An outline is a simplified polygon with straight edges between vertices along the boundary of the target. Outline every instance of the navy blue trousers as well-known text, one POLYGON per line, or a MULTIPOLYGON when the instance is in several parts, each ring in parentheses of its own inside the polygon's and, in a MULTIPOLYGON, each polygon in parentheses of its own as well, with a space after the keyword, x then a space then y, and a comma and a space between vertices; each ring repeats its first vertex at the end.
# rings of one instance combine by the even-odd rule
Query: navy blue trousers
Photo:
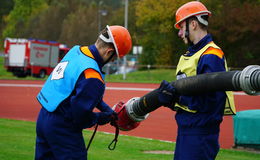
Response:
POLYGON ((82 129, 76 128, 71 121, 66 119, 61 113, 51 113, 42 108, 39 114, 36 126, 36 135, 37 133, 36 141, 35 156, 35 160, 87 160, 87 151, 85 145, 84 139, 82 133, 82 129))
POLYGON ((174 156, 174 160, 214 160, 216 157, 219 150, 219 146, 218 139, 219 135, 218 133, 216 134, 210 134, 202 135, 204 134, 198 135, 200 134, 192 135, 185 135, 179 134, 177 137, 176 146, 174 156))

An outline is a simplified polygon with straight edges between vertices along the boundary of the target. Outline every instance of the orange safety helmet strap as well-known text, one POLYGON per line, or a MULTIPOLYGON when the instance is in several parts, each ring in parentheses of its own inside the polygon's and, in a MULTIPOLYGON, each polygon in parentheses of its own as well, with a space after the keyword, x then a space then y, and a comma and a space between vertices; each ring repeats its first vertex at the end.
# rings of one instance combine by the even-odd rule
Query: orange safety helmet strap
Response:
POLYGON ((132 42, 130 34, 127 29, 121 26, 109 26, 107 25, 106 27, 108 31, 108 34, 109 38, 107 38, 101 34, 100 34, 99 38, 103 40, 104 42, 109 43, 113 43, 114 47, 115 47, 116 53, 119 59, 120 58, 121 58, 127 54, 128 54, 132 47, 132 42))
POLYGON ((195 1, 191 1, 193 2, 189 2, 180 7, 176 12, 176 22, 174 26, 178 29, 180 28, 179 24, 188 18, 193 17, 191 16, 196 16, 198 20, 198 21, 207 26, 208 24, 209 23, 200 16, 206 15, 210 16, 211 14, 211 13, 201 2, 195 1))

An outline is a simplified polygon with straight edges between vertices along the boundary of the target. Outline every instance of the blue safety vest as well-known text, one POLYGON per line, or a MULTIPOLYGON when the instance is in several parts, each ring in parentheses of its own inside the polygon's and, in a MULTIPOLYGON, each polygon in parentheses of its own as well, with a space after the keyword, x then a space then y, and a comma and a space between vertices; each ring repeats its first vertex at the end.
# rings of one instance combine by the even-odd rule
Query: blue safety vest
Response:
MULTIPOLYGON (((43 87, 37 96, 38 101, 39 101, 42 106, 43 107, 50 112, 52 112, 56 110, 60 103, 68 97, 69 97, 72 92, 79 77, 83 71, 89 68, 91 68, 97 71, 101 75, 103 80, 104 80, 104 74, 102 74, 96 61, 92 58, 82 53, 81 49, 80 51, 80 46, 74 46, 65 56, 61 61, 54 69, 51 74, 48 78, 43 87)), ((88 48, 86 52, 90 52, 88 48)))

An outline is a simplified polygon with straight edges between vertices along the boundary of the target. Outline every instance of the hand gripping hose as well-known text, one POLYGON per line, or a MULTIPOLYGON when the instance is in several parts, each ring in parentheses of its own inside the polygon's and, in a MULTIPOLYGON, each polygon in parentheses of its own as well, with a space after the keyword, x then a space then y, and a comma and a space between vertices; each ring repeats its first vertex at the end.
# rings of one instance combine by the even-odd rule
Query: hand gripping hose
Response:
MULTIPOLYGON (((256 65, 250 65, 245 68, 241 71, 217 72, 198 75, 177 80, 171 83, 176 89, 176 94, 183 95, 191 96, 192 95, 196 95, 209 92, 222 91, 243 91, 249 95, 260 95, 260 66, 256 65)), ((137 117, 144 116, 160 107, 161 105, 158 99, 158 89, 155 89, 147 94, 140 98, 135 100, 131 105, 127 106, 129 111, 130 109, 137 117)), ((136 117, 132 117, 133 119, 136 117)))

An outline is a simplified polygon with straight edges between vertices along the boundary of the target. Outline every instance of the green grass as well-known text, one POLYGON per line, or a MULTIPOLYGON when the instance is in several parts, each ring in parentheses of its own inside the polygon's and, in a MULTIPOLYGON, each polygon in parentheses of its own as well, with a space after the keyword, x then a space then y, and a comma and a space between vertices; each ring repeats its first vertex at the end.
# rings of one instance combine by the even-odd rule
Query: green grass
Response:
POLYGON ((6 68, 4 68, 4 58, 2 57, 0 57, 0 66, 1 64, 0 69, 0 79, 4 79, 13 78, 13 77, 12 73, 6 71, 6 68))
POLYGON ((10 79, 25 80, 46 80, 47 78, 47 77, 43 79, 33 77, 29 76, 28 76, 24 78, 19 78, 15 76, 10 72, 7 72, 5 67, 4 66, 4 57, 0 57, 0 79, 10 79))
MULTIPOLYGON (((108 150, 107 146, 111 142, 114 137, 114 135, 97 132, 95 138, 92 143, 88 153, 89 153, 88 158, 92 160, 113 160, 117 159, 128 160, 171 160, 174 155, 160 154, 151 154, 145 153, 142 151, 159 150, 173 151, 175 144, 173 143, 134 137, 128 136, 119 136, 119 140, 116 149, 113 151, 108 150)), ((29 160, 33 159, 34 155, 35 135, 35 122, 20 121, 16 120, 4 119, 0 119, 0 160, 29 160)), ((221 149, 221 150, 216 160, 257 160, 260 158, 260 154, 241 151, 221 149)), ((92 135, 92 131, 84 130, 85 143, 88 144, 89 139, 92 135)))
POLYGON ((106 76, 106 81, 109 82, 122 82, 141 83, 159 83, 163 80, 166 80, 170 82, 175 80, 176 79, 175 74, 175 69, 154 69, 152 70, 147 70, 132 72, 126 74, 126 79, 124 80, 122 75, 110 75, 106 76))
MULTIPOLYGON (((114 151, 110 151, 107 147, 113 139, 114 135, 110 134, 106 134, 98 131, 90 147, 89 152, 89 159, 100 160, 112 160, 116 159, 131 160, 140 160, 138 159, 147 160, 171 159, 172 155, 167 155, 147 154, 142 151, 149 150, 173 150, 174 144, 172 143, 155 140, 150 140, 146 139, 127 136, 119 136, 119 141, 114 151)), ((0 160, 29 160, 33 159, 34 155, 35 135, 35 122, 30 122, 13 120, 5 119, 0 119, 0 160)), ((92 135, 92 131, 84 130, 85 143, 88 144, 89 139, 92 135)))

